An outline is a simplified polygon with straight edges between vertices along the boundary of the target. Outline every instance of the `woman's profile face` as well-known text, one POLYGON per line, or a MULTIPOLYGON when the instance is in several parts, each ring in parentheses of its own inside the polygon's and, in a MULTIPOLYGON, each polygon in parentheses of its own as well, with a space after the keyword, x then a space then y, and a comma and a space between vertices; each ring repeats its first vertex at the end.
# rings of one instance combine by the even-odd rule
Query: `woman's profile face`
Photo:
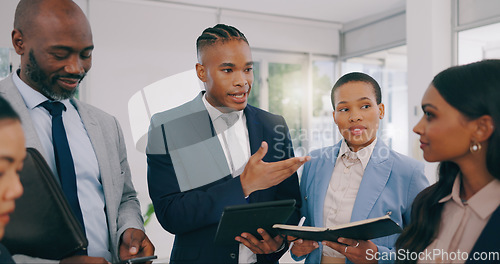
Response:
POLYGON ((472 122, 468 121, 459 111, 447 103, 435 87, 431 84, 425 93, 422 100, 422 109, 424 114, 420 121, 413 129, 416 134, 420 135, 420 147, 423 151, 424 159, 429 162, 452 161, 457 161, 470 153, 469 149, 472 139, 472 122))
POLYGON ((4 236, 5 228, 10 219, 9 215, 14 211, 15 205, 15 200, 21 196, 24 191, 19 179, 19 173, 23 166, 23 162, 26 155, 24 134, 20 122, 18 121, 8 119, 6 120, 0 120, 0 239, 4 236))

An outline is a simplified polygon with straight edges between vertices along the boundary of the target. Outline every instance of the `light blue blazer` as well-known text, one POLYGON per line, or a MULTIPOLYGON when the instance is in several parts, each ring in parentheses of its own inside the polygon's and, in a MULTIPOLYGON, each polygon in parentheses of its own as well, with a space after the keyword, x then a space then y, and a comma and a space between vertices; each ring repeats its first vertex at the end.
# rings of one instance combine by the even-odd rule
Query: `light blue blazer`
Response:
MULTIPOLYGON (((390 212, 391 218, 403 228, 408 225, 410 218, 412 201, 419 192, 429 185, 428 181, 424 174, 424 165, 420 162, 389 149, 382 141, 378 139, 364 173, 354 205, 351 217, 351 222, 382 216, 390 212)), ((309 226, 324 227, 323 216, 324 202, 334 167, 340 150, 341 142, 337 144, 311 152, 312 160, 304 165, 303 173, 300 182, 300 187, 302 198, 302 215, 306 217, 305 225, 309 226)), ((370 240, 378 246, 378 251, 382 254, 394 251, 393 246, 399 234, 370 240)), ((291 255, 296 260, 300 260, 307 256, 305 263, 320 263, 322 252, 322 244, 320 247, 306 256, 298 257, 291 255)), ((346 264, 351 262, 346 259, 346 264)))

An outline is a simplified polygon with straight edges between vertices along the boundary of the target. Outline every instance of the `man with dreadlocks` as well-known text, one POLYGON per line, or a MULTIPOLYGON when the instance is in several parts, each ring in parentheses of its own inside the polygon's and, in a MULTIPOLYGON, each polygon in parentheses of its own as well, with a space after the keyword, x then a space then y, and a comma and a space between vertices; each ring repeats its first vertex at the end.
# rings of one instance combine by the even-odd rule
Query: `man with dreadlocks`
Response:
POLYGON ((176 235, 171 255, 171 263, 275 263, 287 249, 287 242, 278 236, 272 238, 262 229, 258 229, 263 239, 259 240, 247 232, 235 238, 240 244, 222 246, 213 243, 218 223, 224 207, 231 205, 288 199, 294 199, 299 203, 290 223, 297 224, 301 202, 296 171, 310 157, 293 157, 293 149, 284 118, 246 104, 253 82, 253 62, 247 38, 237 29, 231 26, 220 24, 213 27, 205 29, 197 41, 198 62, 196 66, 197 75, 207 88, 191 101, 178 107, 152 116, 148 139, 148 179, 149 191, 159 223, 169 232, 176 235))

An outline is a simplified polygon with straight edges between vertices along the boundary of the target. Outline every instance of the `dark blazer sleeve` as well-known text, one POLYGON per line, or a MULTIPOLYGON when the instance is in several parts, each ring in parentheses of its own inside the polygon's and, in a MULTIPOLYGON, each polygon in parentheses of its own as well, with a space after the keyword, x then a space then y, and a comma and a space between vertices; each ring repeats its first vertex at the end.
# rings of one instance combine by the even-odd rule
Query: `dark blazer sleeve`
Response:
MULTIPOLYGON (((192 231, 205 226, 217 223, 219 220, 224 208, 229 205, 242 204, 246 202, 244 196, 239 177, 233 178, 229 175, 222 179, 213 183, 192 190, 181 192, 176 176, 174 168, 168 149, 165 137, 162 137, 164 141, 154 144, 165 144, 166 154, 147 154, 148 172, 148 185, 150 196, 153 202, 157 219, 164 229, 173 234, 180 234, 192 231)), ((157 133, 165 133, 160 128, 157 133)))
POLYGON ((481 233, 473 248, 469 254, 469 258, 466 262, 467 264, 472 263, 498 263, 498 256, 500 245, 500 224, 500 205, 493 213, 490 219, 485 227, 481 233), (486 255, 490 258, 483 260, 474 260, 475 257, 484 257, 486 255), (494 259, 496 255, 497 259, 494 259))

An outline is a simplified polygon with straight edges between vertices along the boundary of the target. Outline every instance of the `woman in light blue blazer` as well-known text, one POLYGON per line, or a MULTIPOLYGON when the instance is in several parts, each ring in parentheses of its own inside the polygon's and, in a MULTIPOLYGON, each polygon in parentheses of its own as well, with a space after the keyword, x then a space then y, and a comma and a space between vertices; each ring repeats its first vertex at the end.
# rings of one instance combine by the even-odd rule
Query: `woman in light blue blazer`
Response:
MULTIPOLYGON (((304 165, 300 186, 302 198, 302 215, 306 217, 305 226, 324 227, 333 220, 335 224, 340 224, 388 215, 403 228, 407 225, 410 219, 411 205, 416 195, 428 185, 423 164, 389 149, 382 141, 376 138, 379 121, 384 115, 384 106, 381 102, 381 94, 379 85, 373 78, 363 73, 356 73, 345 74, 337 81, 332 90, 332 102, 334 109, 334 119, 344 139, 335 145, 311 152, 312 160, 304 165), (329 205, 342 198, 341 204, 335 207, 329 205), (335 222, 338 217, 340 223, 335 222)), ((341 238, 337 241, 323 241, 320 245, 318 242, 297 240, 291 250, 292 256, 297 261, 306 258, 306 263, 329 263, 329 261, 341 261, 357 263, 373 263, 389 261, 394 258, 394 244, 398 234, 366 241, 341 238), (327 249, 331 253, 325 253, 327 249), (327 256, 333 253, 333 257, 327 256)))

